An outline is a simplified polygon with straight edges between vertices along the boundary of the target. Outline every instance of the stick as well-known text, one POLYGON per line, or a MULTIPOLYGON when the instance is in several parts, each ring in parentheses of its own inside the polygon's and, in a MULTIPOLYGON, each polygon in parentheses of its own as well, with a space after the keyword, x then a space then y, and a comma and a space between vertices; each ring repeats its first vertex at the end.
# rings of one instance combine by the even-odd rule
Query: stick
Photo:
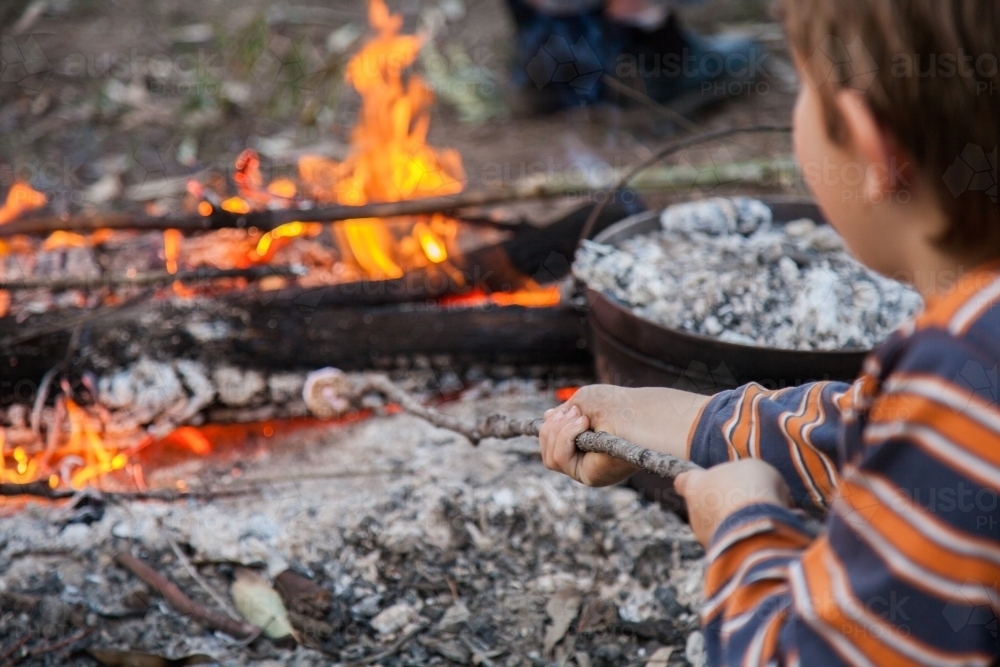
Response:
MULTIPOLYGON (((232 620, 239 623, 243 620, 231 607, 220 594, 216 591, 204 580, 176 542, 170 537, 165 535, 166 539, 174 554, 182 566, 192 578, 219 606, 232 620)), ((261 628, 261 633, 264 629, 265 628, 261 628)))
POLYGON ((74 218, 48 217, 29 218, 0 225, 0 238, 18 235, 47 235, 56 231, 91 232, 101 229, 157 230, 176 229, 189 232, 229 228, 256 229, 265 233, 289 222, 328 222, 370 218, 385 218, 453 212, 464 208, 538 199, 556 198, 581 192, 581 187, 555 186, 545 183, 531 182, 490 191, 473 191, 438 197, 391 202, 381 202, 357 206, 342 205, 307 209, 287 209, 256 211, 245 214, 235 214, 216 207, 209 216, 194 215, 174 216, 137 216, 113 214, 74 218))
MULTIPOLYGON (((474 424, 425 406, 384 375, 372 373, 353 378, 335 369, 323 369, 310 374, 303 391, 306 403, 317 416, 331 416, 358 402, 366 395, 374 392, 381 394, 407 412, 415 415, 436 426, 462 434, 474 445, 486 438, 508 439, 521 436, 538 436, 543 420, 515 420, 503 415, 493 415, 478 423, 474 424), (324 413, 324 406, 330 409, 324 413)), ((602 453, 630 463, 643 470, 673 480, 678 474, 700 468, 693 463, 647 449, 606 432, 588 431, 577 436, 576 445, 583 452, 602 453)))
POLYGON ((250 281, 256 281, 270 276, 295 277, 303 274, 301 270, 295 267, 283 266, 256 266, 243 269, 216 269, 202 268, 172 274, 166 271, 156 271, 137 274, 131 277, 123 275, 110 275, 95 277, 55 279, 56 280, 34 279, 12 280, 5 284, 0 283, 0 289, 11 291, 22 291, 36 289, 47 289, 53 291, 63 291, 73 289, 94 289, 125 286, 142 287, 160 284, 168 284, 178 281, 183 283, 230 278, 244 278, 250 281))
MULTIPOLYGON (((667 479, 673 479, 682 473, 700 469, 696 464, 672 456, 647 449, 623 439, 605 432, 587 431, 576 437, 576 446, 581 452, 602 453, 617 459, 625 461, 643 470, 667 479)), ((543 423, 542 419, 530 420, 513 420, 504 415, 491 415, 477 428, 481 437, 508 438, 522 436, 537 436, 543 423)))
POLYGON ((598 219, 608 202, 634 178, 637 174, 661 160, 688 147, 738 134, 752 132, 777 132, 786 133, 791 131, 791 126, 757 125, 758 126, 735 127, 709 132, 679 140, 670 144, 632 168, 608 191, 606 196, 598 203, 591 212, 581 232, 579 239, 580 243, 589 238, 598 219))
POLYGON ((126 552, 120 552, 114 557, 117 563, 157 590, 166 601, 178 612, 202 624, 238 639, 244 639, 258 633, 260 629, 252 624, 234 621, 229 618, 205 609, 190 599, 173 583, 137 558, 126 552))

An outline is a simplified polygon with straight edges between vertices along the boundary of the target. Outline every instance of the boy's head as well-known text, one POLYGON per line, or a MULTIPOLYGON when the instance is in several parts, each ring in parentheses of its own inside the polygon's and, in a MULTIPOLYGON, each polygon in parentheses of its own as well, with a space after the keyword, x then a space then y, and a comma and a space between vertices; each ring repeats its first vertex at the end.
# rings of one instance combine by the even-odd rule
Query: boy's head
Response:
POLYGON ((805 82, 796 111, 796 146, 807 178, 821 204, 859 258, 877 270, 890 273, 913 268, 895 265, 892 248, 896 224, 926 224, 921 231, 937 249, 956 257, 982 259, 1000 257, 1000 216, 997 205, 997 147, 1000 143, 1000 75, 997 56, 1000 43, 1000 5, 994 0, 779 0, 790 45, 805 82), (920 220, 919 211, 936 209, 938 221, 920 220))

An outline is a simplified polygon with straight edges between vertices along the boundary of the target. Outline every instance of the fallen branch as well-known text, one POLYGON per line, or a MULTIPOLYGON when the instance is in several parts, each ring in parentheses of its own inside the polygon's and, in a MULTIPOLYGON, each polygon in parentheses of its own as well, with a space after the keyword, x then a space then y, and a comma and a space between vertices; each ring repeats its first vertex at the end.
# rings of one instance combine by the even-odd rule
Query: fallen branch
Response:
POLYGON ((73 218, 41 217, 18 220, 0 226, 0 238, 18 235, 46 235, 56 231, 93 232, 102 229, 143 231, 177 229, 183 232, 214 230, 228 228, 256 229, 265 233, 290 222, 329 222, 370 218, 385 218, 455 212, 461 209, 536 199, 556 198, 580 193, 581 187, 553 187, 549 184, 532 182, 490 191, 471 191, 447 196, 391 202, 382 202, 356 206, 341 205, 308 209, 286 209, 255 211, 244 214, 234 213, 215 207, 210 215, 158 216, 139 216, 120 214, 110 214, 73 218))
POLYGON ((47 289, 53 291, 63 291, 73 289, 82 289, 86 290, 116 287, 145 287, 157 285, 167 285, 173 282, 187 283, 221 279, 229 279, 242 278, 252 282, 271 276, 288 277, 296 277, 304 274, 298 268, 286 266, 257 266, 241 269, 221 269, 201 268, 172 274, 166 271, 158 271, 139 273, 133 276, 121 275, 108 275, 96 277, 87 277, 56 279, 17 279, 4 283, 0 283, 0 289, 10 291, 23 291, 37 289, 47 289))
POLYGON ((259 633, 260 628, 249 623, 235 621, 227 617, 205 609, 186 596, 177 586, 139 559, 126 552, 120 552, 115 557, 116 563, 128 570, 158 591, 165 600, 178 612, 214 630, 218 630, 238 639, 245 639, 259 633))
MULTIPOLYGON (((493 415, 475 424, 426 406, 385 376, 372 373, 352 377, 336 369, 329 368, 314 372, 307 378, 303 393, 306 402, 313 414, 321 418, 331 418, 343 413, 359 404, 364 396, 374 393, 380 394, 407 412, 415 415, 436 426, 462 434, 475 445, 485 438, 507 439, 523 436, 538 436, 543 420, 515 420, 503 415, 493 415)), ((683 472, 698 469, 695 464, 669 455, 650 450, 605 432, 586 431, 577 437, 576 444, 579 451, 605 454, 630 463, 643 470, 671 480, 683 472)))

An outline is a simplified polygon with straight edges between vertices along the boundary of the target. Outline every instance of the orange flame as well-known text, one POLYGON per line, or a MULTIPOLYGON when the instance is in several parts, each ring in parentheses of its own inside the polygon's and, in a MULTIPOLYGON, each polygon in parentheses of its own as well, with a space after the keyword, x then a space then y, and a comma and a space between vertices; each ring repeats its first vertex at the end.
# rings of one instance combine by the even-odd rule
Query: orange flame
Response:
POLYGON ((42 207, 48 202, 45 195, 35 190, 25 183, 21 182, 15 182, 9 191, 4 205, 0 209, 0 224, 5 224, 17 218, 23 213, 42 207))

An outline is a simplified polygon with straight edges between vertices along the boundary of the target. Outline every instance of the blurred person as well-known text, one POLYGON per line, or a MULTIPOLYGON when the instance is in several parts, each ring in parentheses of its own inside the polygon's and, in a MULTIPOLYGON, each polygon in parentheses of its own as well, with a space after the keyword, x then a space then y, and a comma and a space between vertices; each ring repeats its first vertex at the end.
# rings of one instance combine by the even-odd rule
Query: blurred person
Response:
POLYGON ((606 81, 605 76, 613 77, 653 100, 682 113, 691 113, 702 107, 746 90, 747 86, 762 75, 766 52, 754 39, 728 36, 706 37, 683 27, 674 9, 681 4, 694 4, 700 0, 507 0, 517 28, 517 44, 511 81, 520 94, 515 104, 528 113, 541 113, 621 97, 606 81))

